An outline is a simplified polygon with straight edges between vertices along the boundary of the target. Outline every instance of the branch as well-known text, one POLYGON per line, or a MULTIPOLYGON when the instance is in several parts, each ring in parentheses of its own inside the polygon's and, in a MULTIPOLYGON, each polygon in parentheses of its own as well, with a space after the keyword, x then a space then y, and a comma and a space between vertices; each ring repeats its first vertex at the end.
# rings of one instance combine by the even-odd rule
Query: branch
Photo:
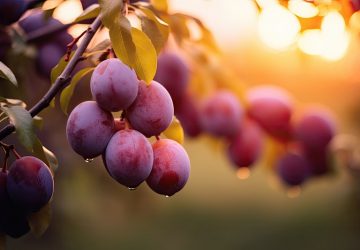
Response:
MULTIPOLYGON (((34 117, 44 109, 49 106, 50 103, 57 93, 67 85, 70 79, 70 75, 77 63, 79 59, 85 51, 97 30, 98 30, 101 24, 101 15, 99 15, 94 21, 88 29, 86 34, 85 34, 81 43, 75 52, 73 57, 70 60, 64 70, 41 100, 38 101, 29 111, 31 116, 34 117)), ((9 124, 0 130, 0 141, 6 137, 16 130, 13 124, 9 124)))

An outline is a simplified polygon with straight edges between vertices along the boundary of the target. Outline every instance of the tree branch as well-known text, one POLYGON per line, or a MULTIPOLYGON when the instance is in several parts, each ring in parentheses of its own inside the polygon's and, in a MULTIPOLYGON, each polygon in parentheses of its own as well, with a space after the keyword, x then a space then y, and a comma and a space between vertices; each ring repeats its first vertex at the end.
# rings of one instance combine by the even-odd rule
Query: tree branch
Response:
MULTIPOLYGON (((94 21, 88 29, 86 34, 85 34, 81 43, 75 52, 73 57, 69 61, 64 70, 41 100, 38 101, 29 111, 32 117, 36 116, 39 113, 44 109, 49 106, 50 103, 57 93, 67 85, 70 79, 70 75, 77 63, 79 59, 85 51, 97 30, 98 30, 101 24, 101 15, 99 15, 94 21)), ((0 141, 6 137, 15 131, 15 127, 11 124, 9 124, 0 130, 0 141)))

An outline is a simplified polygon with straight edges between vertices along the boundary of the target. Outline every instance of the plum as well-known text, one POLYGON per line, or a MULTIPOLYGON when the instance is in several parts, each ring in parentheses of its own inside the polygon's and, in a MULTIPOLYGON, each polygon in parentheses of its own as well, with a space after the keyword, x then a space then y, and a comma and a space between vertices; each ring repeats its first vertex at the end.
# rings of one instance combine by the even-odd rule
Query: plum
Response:
POLYGON ((335 133, 335 123, 331 115, 327 111, 323 110, 317 110, 313 109, 306 112, 295 126, 295 136, 298 141, 301 142, 305 150, 313 153, 318 152, 323 152, 333 137, 335 133))
POLYGON ((114 120, 115 124, 114 125, 115 131, 119 131, 125 129, 126 127, 126 121, 120 118, 115 118, 114 120))
POLYGON ((154 80, 158 82, 164 86, 167 90, 172 98, 174 103, 177 103, 179 98, 183 95, 188 85, 189 79, 190 77, 188 68, 184 60, 178 55, 174 53, 167 52, 163 52, 158 58, 157 71, 154 80))
POLYGON ((13 204, 8 194, 7 187, 7 181, 8 171, 0 171, 0 205, 1 203, 0 210, 0 231, 9 235, 14 238, 18 238, 24 235, 30 231, 30 228, 26 216, 26 212, 19 207, 13 204))
POLYGON ((48 43, 50 44, 45 44, 39 47, 38 52, 36 59, 36 67, 39 73, 45 77, 50 77, 51 72, 53 68, 57 65, 60 60, 64 55, 63 49, 59 46, 58 45, 53 43, 48 43))
POLYGON ((292 134, 292 127, 291 120, 293 109, 292 101, 288 95, 285 91, 279 88, 271 86, 261 86, 252 89, 248 92, 247 96, 248 106, 248 115, 253 119, 270 135, 282 141, 286 141, 290 139, 292 134))
POLYGON ((246 120, 240 129, 237 135, 230 139, 230 143, 228 149, 228 155, 231 161, 239 168, 244 167, 251 167, 260 157, 263 150, 264 145, 264 141, 262 132, 258 125, 254 122, 250 120, 246 120))
POLYGON ((107 145, 115 130, 115 126, 114 119, 111 113, 100 108, 95 101, 85 101, 76 106, 71 113, 68 119, 66 129, 67 138, 69 143, 75 152, 82 156, 86 159, 90 159, 100 155, 105 151, 107 145))
POLYGON ((186 135, 190 137, 195 137, 199 135, 202 131, 202 128, 200 118, 200 111, 198 105, 195 100, 190 94, 186 93, 181 97, 181 101, 178 104, 175 109, 175 114, 182 126, 186 135))
POLYGON ((13 23, 19 20, 19 19, 26 10, 26 2, 23 0, 1 0, 0 3, 0 25, 8 25, 13 23))
POLYGON ((106 149, 105 156, 105 162, 106 168, 111 176, 122 185, 131 188, 135 188, 143 182, 149 175, 151 171, 153 163, 153 151, 150 143, 142 134, 135 130, 130 129, 126 129, 117 132, 111 139, 106 149))
POLYGON ((143 134, 148 137, 155 136, 159 135, 162 132, 169 126, 172 120, 174 113, 174 109, 172 100, 168 92, 162 85, 155 81, 152 81, 148 87, 144 81, 140 81, 138 94, 133 104, 127 109, 126 113, 126 117, 129 121, 131 126, 143 134))
POLYGON ((90 5, 98 3, 98 0, 80 0, 83 8, 84 10, 90 6, 90 5))
MULTIPOLYGON (((48 27, 58 27, 64 25, 60 21, 52 17, 47 17, 43 11, 34 11, 32 14, 19 21, 19 25, 27 35, 40 29, 48 27)), ((70 43, 74 39, 65 29, 41 41, 36 41, 37 45, 42 45, 52 43, 59 45, 63 49, 63 53, 67 52, 66 51, 66 45, 70 43)))
POLYGON ((26 156, 18 159, 13 162, 10 169, 7 180, 7 190, 11 201, 20 206, 28 211, 35 212, 39 210, 49 202, 53 194, 54 186, 53 177, 47 165, 38 158, 30 156, 26 156))
POLYGON ((186 152, 182 146, 178 143, 172 140, 168 139, 161 139, 152 144, 154 155, 154 161, 151 173, 150 174, 146 181, 148 185, 151 189, 157 193, 168 196, 172 196, 179 191, 184 187, 189 177, 190 169, 190 161, 188 156, 186 152))
POLYGON ((200 110, 200 119, 202 127, 205 131, 215 136, 234 136, 238 132, 239 126, 242 120, 243 116, 243 109, 240 103, 234 94, 228 91, 223 90, 216 93, 205 100, 200 110))
POLYGON ((309 164, 310 171, 313 176, 319 176, 327 174, 332 171, 331 170, 331 163, 330 158, 331 160, 331 154, 329 150, 330 149, 325 149, 322 151, 316 151, 312 152, 310 151, 305 151, 305 156, 309 164))
POLYGON ((112 58, 104 61, 99 64, 95 69, 92 75, 90 83, 91 91, 93 97, 97 102, 100 107, 106 110, 113 112, 119 111, 128 108, 134 101, 137 95, 139 82, 134 71, 124 64, 118 59, 112 58))
POLYGON ((284 183, 290 186, 297 186, 302 184, 310 175, 310 169, 309 164, 303 155, 299 153, 295 153, 289 152, 285 154, 278 160, 276 168, 281 179, 284 183))

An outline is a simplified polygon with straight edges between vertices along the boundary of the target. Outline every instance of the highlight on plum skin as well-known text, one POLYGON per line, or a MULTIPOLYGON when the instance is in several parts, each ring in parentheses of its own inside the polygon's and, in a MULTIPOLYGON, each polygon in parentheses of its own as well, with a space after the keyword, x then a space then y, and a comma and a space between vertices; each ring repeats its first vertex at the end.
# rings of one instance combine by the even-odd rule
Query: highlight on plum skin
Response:
POLYGON ((107 145, 115 130, 115 126, 114 119, 111 113, 100 108, 95 101, 85 101, 76 106, 68 117, 66 128, 66 133, 68 141, 74 151, 86 159, 91 159, 100 155, 105 151, 107 145))
POLYGON ((227 148, 229 158, 234 165, 239 168, 244 167, 251 167, 260 157, 263 151, 264 146, 264 142, 263 133, 260 127, 254 122, 248 119, 244 121, 244 122, 236 136, 230 139, 228 150, 227 148))
POLYGON ((9 171, 7 182, 7 190, 10 198, 14 203, 31 212, 36 212, 49 202, 53 194, 54 188, 54 183, 52 174, 47 165, 36 157, 28 156, 19 158, 13 162, 9 171))
POLYGON ((202 127, 205 131, 215 136, 226 136, 224 137, 234 136, 238 131, 239 125, 242 121, 244 112, 242 107, 239 101, 234 94, 228 91, 223 90, 216 93, 205 100, 200 110, 200 119, 202 127))
POLYGON ((105 158, 105 166, 111 177, 112 177, 121 184, 129 188, 135 188, 141 184, 149 176, 152 169, 153 159, 153 151, 150 142, 140 133, 135 130, 130 129, 126 129, 117 132, 111 139, 106 149, 105 158))
POLYGON ((280 178, 286 185, 291 186, 298 186, 304 183, 307 178, 310 177, 310 168, 309 164, 304 156, 300 153, 296 153, 288 152, 283 155, 278 161, 276 167, 278 173, 280 178))
POLYGON ((172 100, 169 94, 165 88, 159 83, 153 80, 148 87, 144 81, 140 81, 138 94, 133 104, 126 111, 126 116, 132 128, 142 133, 147 137, 155 136, 159 135, 169 127, 173 118, 174 113, 174 109, 172 100))
POLYGON ((247 97, 248 107, 247 112, 250 118, 254 120, 270 135, 277 139, 283 141, 287 141, 291 139, 293 132, 291 121, 293 110, 293 104, 291 99, 287 92, 277 87, 265 85, 253 88, 247 92, 247 97))
POLYGON ((189 82, 190 77, 190 73, 185 61, 178 55, 174 53, 165 51, 160 54, 158 58, 157 71, 154 80, 158 82, 164 86, 167 90, 172 98, 174 103, 177 104, 179 100, 185 92, 189 82))
POLYGON ((112 58, 101 62, 95 69, 92 74, 90 84, 91 92, 93 97, 97 102, 100 107, 110 112, 114 112, 126 109, 133 103, 137 95, 138 91, 138 84, 139 82, 136 76, 135 72, 126 65, 116 58, 112 58))
POLYGON ((306 151, 313 153, 317 152, 322 153, 326 148, 335 134, 335 122, 330 113, 324 110, 316 109, 308 110, 301 118, 298 122, 295 127, 295 136, 297 140, 301 143, 306 151))
POLYGON ((149 187, 154 191, 159 194, 169 196, 173 195, 182 189, 185 185, 189 177, 190 171, 190 161, 188 156, 186 152, 182 146, 178 143, 172 140, 168 139, 161 139, 152 144, 154 155, 154 161, 151 173, 150 174, 146 181, 149 187))

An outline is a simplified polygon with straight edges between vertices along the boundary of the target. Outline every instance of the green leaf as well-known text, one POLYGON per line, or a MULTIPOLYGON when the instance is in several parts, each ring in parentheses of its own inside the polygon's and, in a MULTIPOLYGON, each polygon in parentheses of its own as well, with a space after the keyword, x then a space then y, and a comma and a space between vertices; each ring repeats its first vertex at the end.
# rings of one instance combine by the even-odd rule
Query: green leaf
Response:
POLYGON ((83 11, 83 12, 80 16, 76 18, 74 22, 80 22, 86 20, 95 18, 99 15, 100 11, 100 6, 97 4, 93 4, 83 11))
POLYGON ((68 114, 67 110, 72 96, 73 96, 74 90, 78 82, 85 76, 94 70, 94 68, 84 68, 75 74, 71 81, 71 82, 62 92, 60 98, 60 103, 61 109, 66 115, 68 114))
POLYGON ((13 84, 13 85, 18 86, 18 84, 15 76, 11 70, 3 63, 0 60, 0 77, 7 80, 13 84))
POLYGON ((141 6, 139 7, 143 13, 143 15, 138 15, 141 21, 141 24, 143 32, 150 38, 158 54, 160 54, 159 53, 166 43, 169 35, 169 26, 155 15, 151 10, 145 7, 141 6))
POLYGON ((48 149, 42 145, 41 141, 37 138, 36 138, 34 146, 33 154, 44 162, 49 167, 53 174, 54 173, 55 173, 58 168, 58 161, 55 155, 48 149))
POLYGON ((31 232, 37 237, 39 237, 43 235, 48 228, 49 227, 52 215, 51 210, 50 203, 46 204, 41 210, 35 213, 32 213, 28 218, 29 225, 31 229, 31 232))
POLYGON ((131 28, 130 22, 127 18, 122 16, 118 16, 109 27, 109 33, 113 48, 117 57, 124 63, 129 66, 132 67, 134 59, 136 56, 136 48, 134 43, 132 39, 131 28))
POLYGON ((43 125, 43 121, 42 117, 36 116, 34 117, 33 118, 33 123, 36 128, 41 129, 42 129, 43 125))
POLYGON ((24 108, 20 106, 10 106, 4 105, 0 108, 5 112, 6 112, 9 117, 11 123, 15 126, 18 139, 27 150, 32 151, 35 143, 36 137, 35 133, 34 132, 34 128, 33 119, 28 111, 24 108))
POLYGON ((112 26, 114 20, 118 19, 121 15, 122 16, 123 5, 123 1, 117 0, 116 1, 112 0, 99 0, 99 2, 101 9, 101 13, 103 17, 102 19, 102 23, 107 27, 110 28, 110 26, 112 26))
POLYGON ((151 0, 151 4, 155 7, 154 8, 160 11, 162 11, 167 12, 168 10, 168 1, 166 0, 151 0))
MULTIPOLYGON (((62 57, 56 66, 54 66, 51 72, 51 83, 53 84, 56 80, 61 74, 63 72, 65 68, 68 63, 68 61, 65 61, 66 57, 66 55, 62 57)), ((73 51, 70 57, 71 58, 74 52, 73 51)))
POLYGON ((133 41, 136 47, 136 57, 133 63, 133 67, 135 70, 139 78, 143 80, 149 84, 153 79, 155 75, 157 67, 157 54, 155 49, 150 39, 146 35, 145 33, 135 28, 131 28, 131 33, 133 41))

